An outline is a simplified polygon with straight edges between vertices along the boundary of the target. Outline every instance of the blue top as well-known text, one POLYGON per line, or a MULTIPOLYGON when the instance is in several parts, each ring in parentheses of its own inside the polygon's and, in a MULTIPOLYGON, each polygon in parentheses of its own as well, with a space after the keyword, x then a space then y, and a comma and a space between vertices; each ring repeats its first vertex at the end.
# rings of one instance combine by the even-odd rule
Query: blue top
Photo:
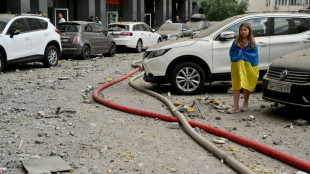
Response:
POLYGON ((237 62, 241 60, 251 63, 252 66, 257 66, 259 62, 258 51, 258 49, 256 43, 254 42, 255 47, 252 49, 251 50, 251 45, 250 43, 243 49, 236 45, 234 40, 230 49, 230 53, 229 51, 230 57, 232 62, 237 62))

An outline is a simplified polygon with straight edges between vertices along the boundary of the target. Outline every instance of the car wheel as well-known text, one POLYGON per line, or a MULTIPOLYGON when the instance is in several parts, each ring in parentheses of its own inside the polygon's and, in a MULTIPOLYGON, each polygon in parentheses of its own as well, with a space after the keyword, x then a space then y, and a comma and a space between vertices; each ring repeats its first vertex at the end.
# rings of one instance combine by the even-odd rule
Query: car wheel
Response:
POLYGON ((141 53, 143 48, 143 44, 141 40, 139 39, 136 46, 136 51, 137 53, 141 53))
POLYGON ((88 45, 84 45, 82 48, 82 52, 81 53, 80 58, 84 60, 89 60, 90 58, 90 47, 88 45))
POLYGON ((4 65, 4 61, 1 53, 0 56, 0 73, 2 70, 4 65))
POLYGON ((171 82, 174 88, 178 91, 183 94, 194 94, 200 91, 201 91, 205 84, 205 74, 203 70, 200 66, 195 63, 189 62, 185 62, 178 64, 173 70, 171 76, 171 82))
POLYGON ((49 46, 48 46, 45 52, 45 58, 43 62, 43 65, 46 67, 56 66, 58 63, 59 57, 59 53, 56 47, 52 45, 51 45, 49 46))
POLYGON ((115 43, 111 43, 111 45, 109 49, 109 53, 106 55, 109 57, 114 57, 114 56, 116 52, 116 47, 115 43))

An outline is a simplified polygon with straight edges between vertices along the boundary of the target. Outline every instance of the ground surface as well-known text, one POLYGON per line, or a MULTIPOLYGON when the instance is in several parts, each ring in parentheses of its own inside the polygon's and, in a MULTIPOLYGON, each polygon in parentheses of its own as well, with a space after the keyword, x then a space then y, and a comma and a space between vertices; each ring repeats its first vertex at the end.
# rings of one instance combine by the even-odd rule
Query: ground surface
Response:
MULTIPOLYGON (((0 167, 13 168, 6 173, 25 173, 21 160, 25 158, 40 156, 60 156, 74 168, 74 173, 84 174, 119 173, 184 173, 188 174, 197 173, 236 173, 233 169, 223 163, 191 139, 182 129, 171 123, 117 111, 95 102, 92 97, 94 89, 107 82, 123 76, 132 70, 131 63, 141 59, 142 54, 118 54, 113 58, 98 58, 88 61, 61 60, 58 66, 53 68, 43 68, 41 64, 35 63, 7 67, 0 76, 0 167)), ((295 125, 294 121, 298 119, 309 120, 309 110, 272 104, 261 99, 262 89, 259 83, 256 92, 250 95, 250 111, 232 114, 223 113, 205 104, 201 104, 207 119, 202 119, 195 105, 193 114, 185 112, 185 116, 189 119, 222 129, 255 141, 306 161, 310 162, 310 128, 309 123, 302 126, 295 125)), ((251 149, 226 140, 225 144, 217 144, 218 147, 257 173, 276 173, 287 174, 299 171, 299 169, 290 166, 251 149)), ((121 105, 171 115, 166 106, 156 99, 129 87, 128 79, 102 91, 99 96, 121 105)), ((217 99, 219 103, 232 104, 232 95, 229 91, 230 83, 216 83, 206 86, 202 94, 193 96, 186 96, 178 95, 168 86, 151 85, 139 79, 137 83, 166 96, 173 102, 181 101, 190 106, 196 98, 207 99, 217 99)), ((209 141, 220 138, 196 128, 197 131, 209 141)))

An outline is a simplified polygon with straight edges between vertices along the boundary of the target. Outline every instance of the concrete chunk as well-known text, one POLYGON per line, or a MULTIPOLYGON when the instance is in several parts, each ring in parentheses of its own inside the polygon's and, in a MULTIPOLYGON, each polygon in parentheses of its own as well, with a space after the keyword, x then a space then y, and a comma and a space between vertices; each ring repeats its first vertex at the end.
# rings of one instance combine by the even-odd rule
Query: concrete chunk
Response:
POLYGON ((49 174, 53 172, 58 172, 73 171, 73 168, 59 156, 52 156, 48 157, 44 157, 34 158, 23 159, 22 162, 24 167, 28 172, 30 174, 49 174))

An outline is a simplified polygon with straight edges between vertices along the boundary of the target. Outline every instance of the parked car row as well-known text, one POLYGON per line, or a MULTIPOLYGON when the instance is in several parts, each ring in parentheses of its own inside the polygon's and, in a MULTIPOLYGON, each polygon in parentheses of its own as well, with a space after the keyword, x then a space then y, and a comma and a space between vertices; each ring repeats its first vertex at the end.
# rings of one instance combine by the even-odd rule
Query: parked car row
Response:
POLYGON ((60 23, 55 27, 48 18, 41 17, 34 15, 16 15, 0 14, 0 71, 3 69, 4 65, 16 63, 38 61, 42 61, 45 67, 57 65, 60 56, 63 55, 67 57, 78 57, 82 59, 88 59, 94 55, 102 55, 110 57, 114 56, 116 52, 116 46, 123 47, 123 46, 134 49, 138 53, 163 40, 153 29, 143 22, 126 22, 109 24, 108 29, 103 29, 100 25, 94 22, 78 21, 71 21, 60 23))
POLYGON ((5 65, 9 64, 25 62, 36 61, 42 61, 44 66, 48 67, 57 65, 58 61, 60 55, 62 50, 59 32, 52 23, 51 24, 48 18, 33 16, 13 15, 5 14, 0 14, 0 72, 5 65))

